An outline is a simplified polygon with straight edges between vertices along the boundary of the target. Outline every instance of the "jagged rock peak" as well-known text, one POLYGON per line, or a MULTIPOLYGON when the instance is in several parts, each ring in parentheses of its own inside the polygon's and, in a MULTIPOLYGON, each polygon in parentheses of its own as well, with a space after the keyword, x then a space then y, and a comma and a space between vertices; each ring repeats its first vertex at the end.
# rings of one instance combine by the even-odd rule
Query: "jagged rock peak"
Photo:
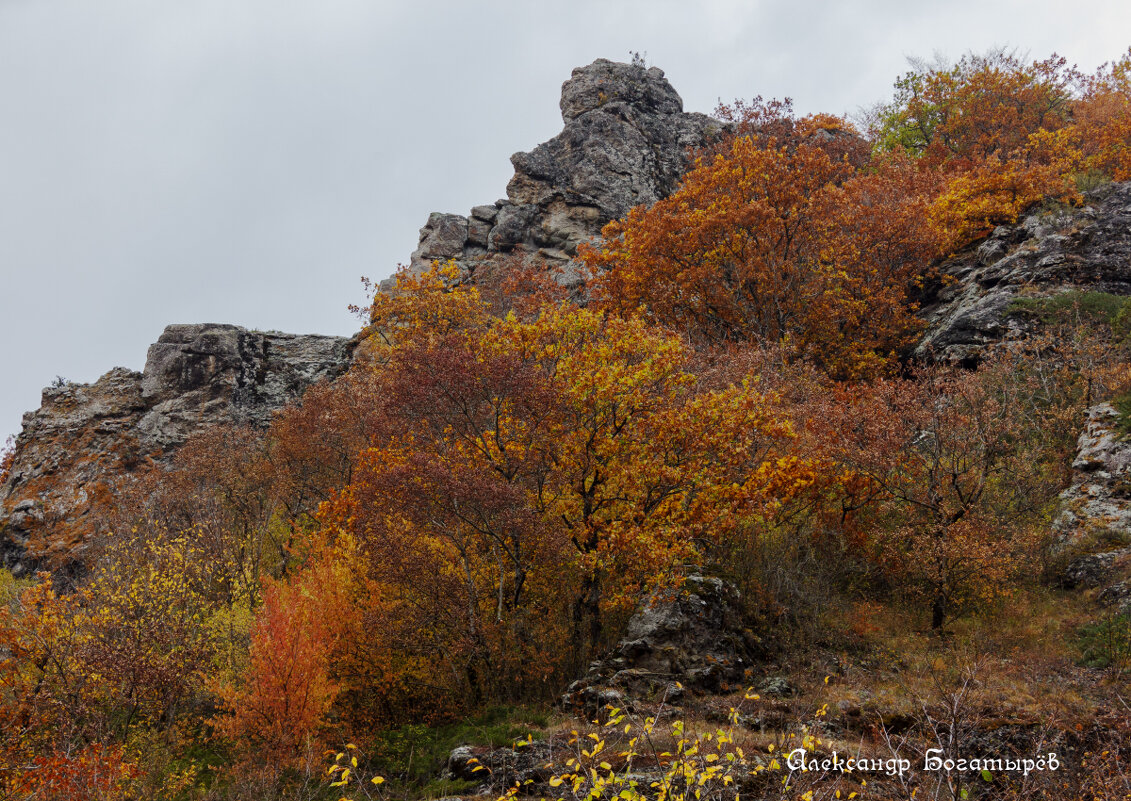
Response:
POLYGON ((474 207, 468 215, 433 213, 420 232, 419 246, 411 256, 410 269, 420 273, 434 261, 454 260, 473 282, 489 285, 502 280, 507 270, 519 263, 554 268, 554 277, 569 289, 580 289, 587 277, 583 266, 574 259, 579 244, 597 236, 605 223, 624 216, 633 206, 654 203, 673 192, 690 163, 690 153, 716 139, 726 125, 702 114, 683 112, 682 100, 660 69, 600 59, 585 67, 577 68, 563 85, 560 104, 565 125, 561 134, 527 152, 516 153, 510 158, 516 172, 508 184, 506 199, 474 207))
POLYGON ((563 121, 567 123, 587 112, 615 103, 623 103, 660 114, 677 114, 683 111, 682 99, 664 76, 664 71, 656 67, 646 68, 640 65, 619 63, 603 59, 598 59, 588 66, 575 68, 570 79, 563 83, 560 105, 563 121))
POLYGON ((297 397, 315 381, 342 373, 350 363, 350 340, 338 337, 251 331, 230 324, 169 325, 149 351, 143 372, 114 368, 92 384, 64 383, 44 389, 40 409, 25 414, 8 482, 0 486, 0 561, 19 575, 54 556, 62 563, 76 556, 93 532, 82 521, 91 508, 95 487, 128 475, 138 464, 167 458, 193 433, 226 421, 265 425, 275 411, 297 397))

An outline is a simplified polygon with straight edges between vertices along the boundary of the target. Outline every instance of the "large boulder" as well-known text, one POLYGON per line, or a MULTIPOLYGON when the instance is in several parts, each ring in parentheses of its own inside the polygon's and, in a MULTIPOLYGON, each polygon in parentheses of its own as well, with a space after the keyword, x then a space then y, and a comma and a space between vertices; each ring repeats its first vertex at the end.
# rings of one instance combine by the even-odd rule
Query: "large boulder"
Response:
POLYGON ((743 625, 739 592, 734 586, 718 578, 691 575, 678 588, 662 587, 650 594, 632 616, 622 639, 608 656, 592 664, 586 676, 571 685, 561 700, 564 707, 584 710, 588 715, 606 705, 623 706, 631 698, 676 700, 687 690, 721 692, 739 688, 748 679, 762 649, 759 639, 743 625))

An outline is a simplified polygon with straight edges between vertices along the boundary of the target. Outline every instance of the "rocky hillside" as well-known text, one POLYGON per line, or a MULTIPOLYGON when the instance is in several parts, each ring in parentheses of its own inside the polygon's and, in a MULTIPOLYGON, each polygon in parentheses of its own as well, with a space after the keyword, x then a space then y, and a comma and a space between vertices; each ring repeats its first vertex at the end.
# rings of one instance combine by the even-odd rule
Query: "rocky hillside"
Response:
MULTIPOLYGON (((340 373, 350 361, 352 349, 346 339, 261 332, 223 325, 174 325, 151 347, 142 373, 116 367, 92 385, 71 384, 44 389, 42 408, 25 416, 9 483, 0 487, 0 551, 4 565, 21 575, 52 555, 68 558, 93 534, 80 523, 106 478, 127 473, 144 460, 165 458, 192 433, 212 424, 236 420, 259 424, 317 380, 340 373)), ((433 213, 421 231, 419 248, 411 255, 411 269, 424 270, 435 260, 454 259, 474 281, 499 284, 516 259, 559 268, 553 275, 573 289, 584 283, 580 266, 573 261, 578 244, 599 233, 601 226, 639 204, 650 204, 672 192, 689 164, 689 150, 705 145, 722 130, 722 124, 702 114, 684 113, 682 101, 660 69, 600 60, 574 71, 561 90, 562 133, 528 152, 511 156, 516 172, 507 187, 507 199, 474 208, 469 216, 433 213)))
MULTIPOLYGON (((91 534, 79 525, 103 479, 128 472, 144 460, 165 458, 193 432, 215 423, 234 420, 260 424, 316 380, 336 375, 348 367, 353 351, 347 339, 254 332, 224 324, 169 326, 150 350, 142 373, 116 367, 92 385, 69 384, 44 390, 42 408, 25 416, 9 481, 0 488, 0 550, 4 565, 21 574, 52 553, 70 555, 91 534)), ((564 127, 558 136, 510 159, 516 170, 506 189, 507 198, 473 208, 468 216, 433 212, 423 228, 409 267, 419 272, 436 260, 454 260, 472 281, 498 287, 509 270, 524 263, 546 266, 565 287, 578 291, 585 283, 584 269, 575 259, 578 246, 635 205, 653 203, 674 191, 693 151, 722 134, 725 125, 702 114, 684 112, 681 98, 659 69, 601 60, 577 69, 563 85, 560 103, 564 127)), ((1004 226, 942 266, 943 281, 928 290, 922 311, 929 327, 917 351, 965 360, 986 344, 1025 334, 1025 323, 1008 313, 1015 298, 1046 296, 1077 287, 1131 295, 1131 184, 1114 184, 1090 194, 1083 208, 1034 211, 1015 226, 1004 226)))
POLYGON ((92 534, 82 522, 98 492, 109 491, 108 479, 126 474, 148 460, 162 460, 196 431, 216 423, 233 421, 264 425, 274 411, 298 397, 313 382, 339 374, 349 362, 351 348, 346 338, 250 331, 229 324, 170 325, 149 349, 143 372, 114 368, 92 384, 65 383, 44 389, 41 408, 25 415, 8 483, 0 486, 0 552, 4 566, 19 575, 56 556, 68 561, 92 534))

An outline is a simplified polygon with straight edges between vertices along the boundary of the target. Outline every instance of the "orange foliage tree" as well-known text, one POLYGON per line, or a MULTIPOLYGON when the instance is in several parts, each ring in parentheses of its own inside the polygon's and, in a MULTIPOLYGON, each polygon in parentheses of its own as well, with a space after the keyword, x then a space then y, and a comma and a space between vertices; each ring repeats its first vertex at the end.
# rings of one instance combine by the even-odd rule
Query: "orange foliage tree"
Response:
POLYGON ((1058 55, 1028 64, 1014 54, 999 49, 984 55, 967 54, 952 66, 920 64, 896 81, 894 102, 880 110, 877 141, 885 150, 902 149, 923 157, 931 164, 958 162, 968 167, 996 156, 1004 159, 1027 146, 1028 137, 1041 130, 1054 131, 1070 124, 1072 97, 1080 75, 1058 55))
POLYGON ((919 64, 897 81, 894 101, 879 111, 872 134, 881 150, 909 152, 919 157, 923 167, 946 175, 946 186, 932 209, 932 218, 942 228, 952 249, 968 243, 996 225, 1014 223, 1023 210, 1047 198, 1074 202, 1080 199, 1072 177, 1088 167, 1113 171, 1119 157, 1113 157, 1111 146, 1121 139, 1119 117, 1126 120, 1126 87, 1120 63, 1087 78, 1057 55, 1027 64, 1014 54, 999 49, 984 55, 966 55, 952 66, 919 64))
POLYGON ((840 390, 820 417, 811 421, 824 450, 845 473, 844 488, 855 493, 855 503, 848 504, 866 517, 876 558, 889 569, 893 582, 922 601, 928 610, 932 628, 939 629, 952 618, 1009 593, 1022 569, 1036 561, 1049 512, 1063 483, 1072 445, 1071 436, 1049 436, 1050 431, 1075 432, 1084 403, 1083 381, 1069 366, 1053 381, 1054 366, 1033 354, 997 355, 976 371, 967 372, 938 367, 923 368, 912 378, 881 381, 840 390))
POLYGON ((839 378, 874 374, 918 329, 907 294, 924 265, 940 253, 941 241, 926 215, 936 190, 934 178, 903 156, 882 159, 864 170, 850 144, 862 142, 843 121, 821 115, 788 124, 759 118, 756 130, 743 129, 710 157, 701 157, 674 194, 649 208, 634 208, 624 220, 606 226, 602 246, 582 249, 582 257, 598 275, 593 293, 599 306, 625 315, 642 308, 648 320, 686 332, 701 342, 755 341, 786 344, 839 378))
POLYGON ((221 683, 218 690, 227 714, 216 719, 216 728, 235 742, 238 751, 261 763, 264 754, 283 765, 306 765, 320 753, 315 746, 328 722, 328 713, 342 686, 334 675, 330 659, 353 632, 358 615, 351 602, 354 581, 352 553, 343 541, 337 548, 319 549, 315 557, 288 579, 264 579, 263 602, 252 625, 247 665, 238 677, 221 683))
POLYGON ((1119 181, 1131 180, 1131 49, 1118 60, 1102 66, 1095 73, 1084 80, 1081 99, 1074 105, 1074 120, 1079 132, 1088 167, 1106 174, 1119 181))

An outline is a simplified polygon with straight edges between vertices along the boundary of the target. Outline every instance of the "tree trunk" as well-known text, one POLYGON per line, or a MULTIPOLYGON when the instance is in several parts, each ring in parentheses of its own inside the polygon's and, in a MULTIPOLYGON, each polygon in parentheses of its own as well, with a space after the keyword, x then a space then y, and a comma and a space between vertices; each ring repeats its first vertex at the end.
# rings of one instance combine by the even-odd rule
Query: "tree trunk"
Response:
POLYGON ((594 573, 585 577, 582 585, 581 592, 573 606, 573 636, 575 645, 582 654, 590 655, 600 642, 602 631, 602 624, 600 612, 600 574, 594 573), (586 631, 586 618, 588 618, 588 630, 586 631))
POLYGON ((946 619, 946 601, 944 593, 936 593, 932 605, 932 614, 931 627, 933 631, 940 631, 946 619))

